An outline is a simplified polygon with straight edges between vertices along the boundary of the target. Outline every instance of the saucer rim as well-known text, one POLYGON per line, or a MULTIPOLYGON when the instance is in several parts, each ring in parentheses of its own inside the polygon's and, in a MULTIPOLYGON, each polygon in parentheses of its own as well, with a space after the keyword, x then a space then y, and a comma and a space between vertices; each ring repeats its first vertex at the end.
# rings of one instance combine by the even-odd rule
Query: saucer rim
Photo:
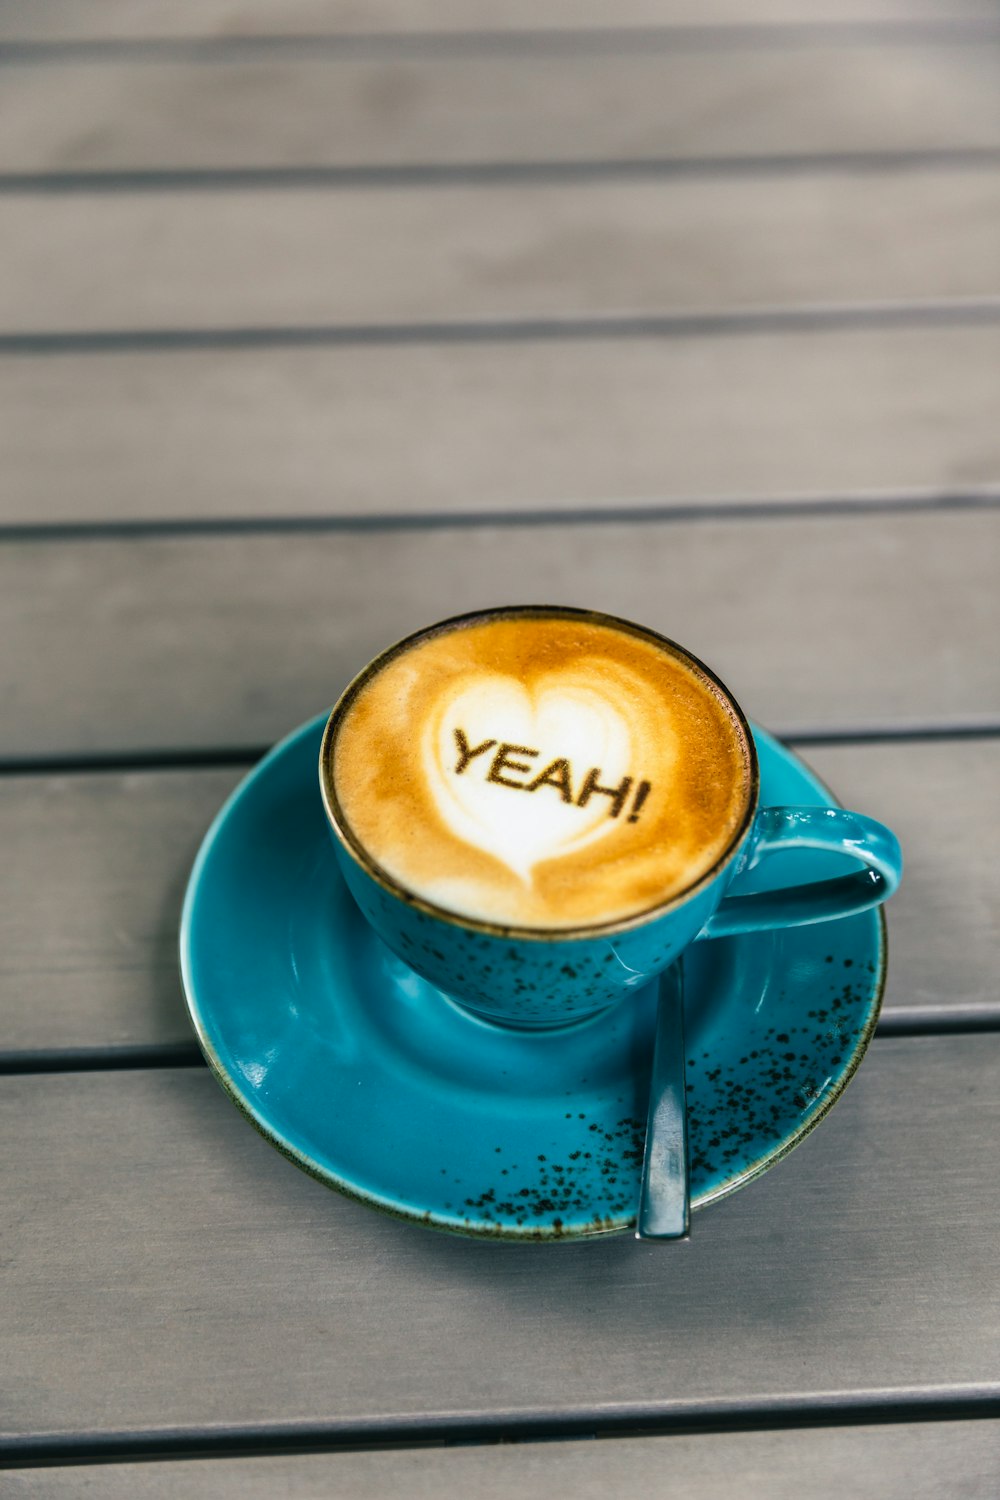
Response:
MULTIPOLYGON (((186 1006, 199 1045, 211 1072, 231 1102, 262 1137, 289 1162, 329 1189, 396 1219, 464 1238, 524 1243, 575 1243, 634 1231, 635 1214, 578 1230, 556 1231, 546 1226, 476 1225, 429 1210, 423 1213, 399 1206, 397 1201, 356 1185, 315 1160, 281 1134, 238 1089, 208 1035, 202 1017, 193 976, 192 953, 194 910, 206 865, 215 842, 237 805, 254 790, 258 777, 302 739, 318 731, 329 719, 329 711, 313 716, 282 737, 247 771, 214 816, 199 846, 186 886, 179 931, 179 965, 186 1006)), ((868 1019, 837 1082, 820 1106, 790 1135, 743 1172, 692 1198, 691 1212, 699 1212, 756 1181, 800 1145, 825 1118, 847 1090, 867 1052, 880 1019, 887 980, 888 932, 884 906, 875 910, 877 920, 877 964, 868 1019)), ((748 721, 751 733, 781 755, 792 755, 805 774, 834 805, 842 806, 836 794, 798 754, 753 720, 748 721)))

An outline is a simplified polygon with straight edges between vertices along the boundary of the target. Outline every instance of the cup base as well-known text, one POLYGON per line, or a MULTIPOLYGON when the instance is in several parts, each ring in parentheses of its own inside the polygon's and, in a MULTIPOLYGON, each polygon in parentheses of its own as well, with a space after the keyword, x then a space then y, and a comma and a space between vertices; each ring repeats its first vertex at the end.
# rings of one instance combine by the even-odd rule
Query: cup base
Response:
MULTIPOLYGON (((588 1027, 625 1004, 634 1003, 637 990, 619 1000, 602 1005, 583 1015, 573 1015, 567 1019, 531 1020, 521 1020, 503 1019, 445 991, 438 990, 441 999, 463 1015, 479 1024, 505 1034, 526 1034, 535 1035, 564 1034, 588 1027)), ((654 988, 658 981, 650 981, 654 988)))

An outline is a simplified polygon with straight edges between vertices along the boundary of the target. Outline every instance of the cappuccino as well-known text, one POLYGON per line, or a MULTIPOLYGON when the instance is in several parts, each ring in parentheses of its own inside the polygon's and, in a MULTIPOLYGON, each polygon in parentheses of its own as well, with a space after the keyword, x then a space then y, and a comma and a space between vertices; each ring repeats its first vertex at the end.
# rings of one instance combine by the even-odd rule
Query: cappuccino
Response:
POLYGON ((634 625, 565 608, 502 609, 446 622, 391 648, 352 684, 339 705, 325 743, 322 774, 329 810, 348 843, 373 872, 411 897, 471 921, 508 928, 549 931, 588 928, 630 920, 680 897, 712 872, 733 848, 748 824, 755 790, 755 758, 746 724, 721 685, 679 647, 634 625))

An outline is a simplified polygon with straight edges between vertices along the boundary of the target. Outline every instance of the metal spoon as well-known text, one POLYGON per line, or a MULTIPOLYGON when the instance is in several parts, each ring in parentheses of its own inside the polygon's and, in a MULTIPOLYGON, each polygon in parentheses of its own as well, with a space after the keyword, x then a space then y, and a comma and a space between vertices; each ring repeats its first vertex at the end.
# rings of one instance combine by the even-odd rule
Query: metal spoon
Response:
POLYGON ((689 1150, 686 1098, 683 981, 682 965, 679 960, 661 977, 660 984, 646 1138, 636 1236, 640 1240, 682 1240, 690 1237, 689 1150))

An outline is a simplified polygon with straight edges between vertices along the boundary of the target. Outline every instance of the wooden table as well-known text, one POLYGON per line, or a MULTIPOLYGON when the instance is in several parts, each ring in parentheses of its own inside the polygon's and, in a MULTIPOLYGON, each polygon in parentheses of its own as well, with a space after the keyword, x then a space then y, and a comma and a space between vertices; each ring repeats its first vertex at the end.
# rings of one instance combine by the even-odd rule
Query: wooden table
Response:
POLYGON ((90 0, 87 5, 8 2, 0 13, 0 620, 0 838, 0 1136, 4 1144, 0 1414, 3 1496, 497 1496, 992 1497, 1000 1487, 999 863, 1000 807, 1000 34, 989 1, 759 0, 751 18, 737 0, 516 0, 501 11, 482 0, 90 0), (678 1251, 617 1239, 552 1249, 458 1241, 383 1219, 297 1173, 246 1126, 199 1063, 174 959, 180 898, 198 840, 220 802, 266 745, 332 701, 349 675, 388 641, 449 611, 541 597, 622 612, 684 641, 717 668, 751 713, 796 745, 845 800, 898 829, 909 869, 890 913, 890 971, 883 1021, 861 1073, 825 1124, 764 1180, 695 1219, 693 1242, 678 1251))

